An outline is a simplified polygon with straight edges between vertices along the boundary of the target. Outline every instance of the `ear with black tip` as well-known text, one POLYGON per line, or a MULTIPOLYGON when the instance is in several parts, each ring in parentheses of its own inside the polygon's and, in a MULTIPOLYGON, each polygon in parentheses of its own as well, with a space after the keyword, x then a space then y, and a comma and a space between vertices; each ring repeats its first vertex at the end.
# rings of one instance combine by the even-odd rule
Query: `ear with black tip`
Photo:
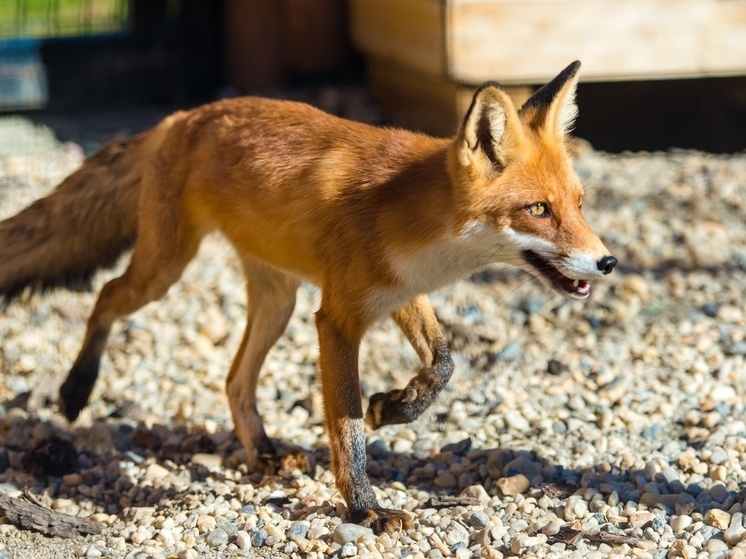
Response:
POLYGON ((509 96, 498 83, 488 82, 483 85, 475 92, 471 105, 466 114, 458 136, 460 142, 459 161, 465 166, 477 164, 486 168, 502 168, 507 164, 510 149, 516 140, 516 136, 520 131, 517 112, 509 96))
POLYGON ((520 118, 532 128, 538 130, 545 130, 563 138, 571 129, 577 116, 578 110, 575 101, 575 95, 578 79, 577 75, 581 64, 578 60, 566 67, 556 78, 538 90, 524 103, 519 112, 520 118))

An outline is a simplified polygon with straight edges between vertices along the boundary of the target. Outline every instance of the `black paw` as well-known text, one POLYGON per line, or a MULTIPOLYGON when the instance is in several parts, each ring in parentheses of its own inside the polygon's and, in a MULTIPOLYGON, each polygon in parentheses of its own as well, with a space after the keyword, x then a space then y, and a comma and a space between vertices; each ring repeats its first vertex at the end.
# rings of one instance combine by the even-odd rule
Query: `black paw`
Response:
POLYGON ((59 407, 64 416, 71 422, 77 418, 81 410, 86 406, 96 381, 98 375, 99 365, 99 355, 92 355, 85 357, 79 358, 69 373, 59 392, 59 407))
POLYGON ((58 404, 63 415, 71 422, 76 420, 81 410, 87 405, 88 399, 93 388, 93 382, 88 385, 73 382, 71 378, 67 379, 60 389, 58 404))
POLYGON ((384 425, 409 423, 415 420, 429 405, 430 401, 423 399, 417 399, 417 392, 409 388, 402 390, 395 390, 385 393, 377 393, 370 397, 365 421, 371 428, 376 429, 384 425))

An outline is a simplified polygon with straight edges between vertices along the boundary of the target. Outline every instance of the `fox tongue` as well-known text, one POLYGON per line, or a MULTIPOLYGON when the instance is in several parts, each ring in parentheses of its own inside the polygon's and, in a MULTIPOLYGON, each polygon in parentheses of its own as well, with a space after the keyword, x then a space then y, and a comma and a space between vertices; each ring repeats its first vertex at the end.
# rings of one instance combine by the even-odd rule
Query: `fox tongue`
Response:
POLYGON ((574 280, 573 285, 575 292, 581 295, 587 295, 590 291, 590 283, 585 280, 574 280))

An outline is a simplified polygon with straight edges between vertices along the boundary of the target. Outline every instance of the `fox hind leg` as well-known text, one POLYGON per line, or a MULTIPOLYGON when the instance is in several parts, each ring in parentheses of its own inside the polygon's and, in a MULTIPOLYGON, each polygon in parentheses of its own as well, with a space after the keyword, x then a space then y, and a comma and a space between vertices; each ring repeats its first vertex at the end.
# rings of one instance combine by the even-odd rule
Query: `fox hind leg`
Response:
POLYGON ((146 190, 144 183, 140 208, 147 208, 147 213, 139 218, 138 235, 130 264, 123 275, 107 283, 100 293, 92 313, 88 320, 86 334, 79 354, 60 390, 60 409, 70 422, 75 420, 87 402, 98 375, 101 356, 105 348, 111 328, 115 320, 134 312, 150 302, 161 298, 180 277, 184 269, 197 252, 202 236, 200 229, 189 222, 185 209, 179 206, 180 199, 176 196, 169 199, 161 195, 167 189, 154 187, 146 190))
POLYGON ((446 341, 439 328, 436 317, 427 297, 421 294, 408 304, 392 312, 391 316, 403 332, 417 353, 422 363, 422 367, 405 388, 392 390, 385 393, 378 393, 371 396, 366 414, 366 423, 374 429, 383 425, 406 423, 413 421, 427 409, 450 379, 453 371, 453 365, 446 341))
POLYGON ((257 263, 245 261, 244 268, 247 280, 248 304, 248 315, 246 329, 226 382, 226 389, 235 426, 236 433, 246 452, 250 465, 257 467, 260 461, 273 461, 276 451, 275 446, 268 437, 257 409, 256 391, 259 374, 267 354, 285 330, 294 308, 299 280, 257 263))

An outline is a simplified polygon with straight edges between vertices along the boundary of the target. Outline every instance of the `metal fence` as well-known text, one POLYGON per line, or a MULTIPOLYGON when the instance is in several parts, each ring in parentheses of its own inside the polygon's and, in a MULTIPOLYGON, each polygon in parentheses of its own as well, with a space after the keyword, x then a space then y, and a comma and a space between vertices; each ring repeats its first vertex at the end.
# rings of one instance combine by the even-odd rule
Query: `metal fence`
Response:
POLYGON ((126 30, 128 21, 128 0, 0 0, 0 39, 33 38, 47 38, 104 34, 126 30))

